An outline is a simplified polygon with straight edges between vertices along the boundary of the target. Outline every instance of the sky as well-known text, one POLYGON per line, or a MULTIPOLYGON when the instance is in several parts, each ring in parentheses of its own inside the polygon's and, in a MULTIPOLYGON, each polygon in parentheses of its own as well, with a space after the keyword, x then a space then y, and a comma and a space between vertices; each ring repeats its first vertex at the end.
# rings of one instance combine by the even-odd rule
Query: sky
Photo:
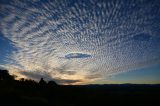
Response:
POLYGON ((8 69, 10 73, 16 75, 17 79, 24 78, 32 79, 37 81, 42 77, 46 80, 53 80, 60 84, 108 84, 112 83, 116 84, 123 83, 150 84, 155 84, 160 83, 160 8, 160 0, 0 0, 0 68, 8 69))

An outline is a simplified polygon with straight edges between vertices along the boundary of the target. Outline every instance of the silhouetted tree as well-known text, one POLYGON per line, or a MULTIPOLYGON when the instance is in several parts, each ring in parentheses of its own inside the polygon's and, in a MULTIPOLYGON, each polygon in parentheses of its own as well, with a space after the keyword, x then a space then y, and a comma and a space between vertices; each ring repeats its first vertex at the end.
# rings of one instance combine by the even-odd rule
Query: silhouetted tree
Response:
POLYGON ((43 78, 41 78, 39 82, 40 85, 46 85, 47 84, 46 81, 45 82, 43 78))
POLYGON ((8 70, 0 70, 0 80, 7 81, 13 81, 15 76, 13 76, 9 74, 8 70))
POLYGON ((24 78, 20 78, 19 81, 24 82, 26 80, 24 78))

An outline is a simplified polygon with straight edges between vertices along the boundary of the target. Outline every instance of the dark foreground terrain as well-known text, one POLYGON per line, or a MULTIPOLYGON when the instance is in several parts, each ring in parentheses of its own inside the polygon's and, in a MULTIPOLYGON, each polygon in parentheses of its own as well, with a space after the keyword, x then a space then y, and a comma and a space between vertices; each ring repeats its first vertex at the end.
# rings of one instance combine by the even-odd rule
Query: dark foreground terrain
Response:
POLYGON ((0 74, 0 106, 29 106, 33 105, 36 106, 40 105, 45 106, 93 106, 160 106, 160 85, 139 85, 131 84, 109 85, 96 85, 74 86, 63 86, 58 85, 53 81, 46 83, 42 78, 39 83, 36 82, 32 80, 19 80, 21 81, 14 80, 14 78, 8 74, 6 75, 2 75, 4 74, 1 69, 0 74))

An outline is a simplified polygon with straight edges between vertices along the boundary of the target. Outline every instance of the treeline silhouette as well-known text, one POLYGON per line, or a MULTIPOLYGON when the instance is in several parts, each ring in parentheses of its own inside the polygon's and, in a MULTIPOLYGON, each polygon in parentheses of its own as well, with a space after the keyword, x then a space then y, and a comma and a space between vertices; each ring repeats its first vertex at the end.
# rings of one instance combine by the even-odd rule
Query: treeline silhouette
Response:
POLYGON ((121 105, 124 106, 159 106, 160 104, 159 99, 160 101, 160 85, 147 85, 143 84, 139 85, 133 84, 117 84, 97 85, 79 85, 75 86, 67 85, 58 85, 56 82, 52 81, 47 82, 42 79, 44 78, 41 78, 39 82, 37 82, 33 80, 19 79, 21 80, 15 80, 15 76, 10 75, 7 70, 0 70, 0 106, 14 106, 12 105, 18 106, 22 105, 23 106, 39 105, 48 106, 117 106, 121 105))

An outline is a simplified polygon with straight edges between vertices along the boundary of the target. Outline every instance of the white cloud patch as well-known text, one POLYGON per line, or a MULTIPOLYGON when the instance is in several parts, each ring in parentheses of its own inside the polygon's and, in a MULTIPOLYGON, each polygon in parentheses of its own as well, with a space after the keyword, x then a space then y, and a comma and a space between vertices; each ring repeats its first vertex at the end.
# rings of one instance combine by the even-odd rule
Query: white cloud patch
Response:
POLYGON ((86 79, 86 77, 91 78, 96 78, 98 77, 103 78, 110 75, 147 66, 153 64, 159 63, 160 57, 160 47, 154 41, 156 39, 160 39, 157 34, 160 27, 160 22, 155 19, 160 18, 160 8, 154 9, 156 6, 160 6, 158 0, 153 2, 137 1, 124 1, 114 0, 116 1, 101 2, 97 0, 89 0, 85 2, 78 1, 74 3, 69 0, 59 0, 42 2, 39 0, 34 0, 34 2, 17 0, 6 3, 1 3, 0 16, 0 29, 5 37, 11 40, 18 50, 17 52, 13 53, 10 57, 22 71, 48 72, 52 78, 66 79, 67 80, 82 81, 82 83, 87 83, 93 79, 86 79), (65 56, 69 56, 69 58, 75 58, 73 59, 66 59, 65 56), (81 57, 88 57, 82 59, 81 57))

